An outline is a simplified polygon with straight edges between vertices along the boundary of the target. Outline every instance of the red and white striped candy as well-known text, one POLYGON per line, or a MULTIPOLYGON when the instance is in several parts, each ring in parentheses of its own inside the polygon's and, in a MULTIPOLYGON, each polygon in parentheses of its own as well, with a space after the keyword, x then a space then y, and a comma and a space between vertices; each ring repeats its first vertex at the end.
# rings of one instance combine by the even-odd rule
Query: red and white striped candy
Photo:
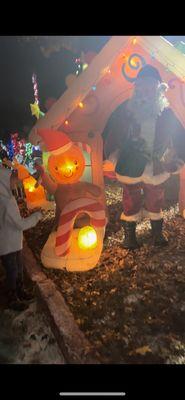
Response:
POLYGON ((70 249, 70 240, 75 220, 78 214, 83 212, 87 213, 90 217, 90 221, 93 227, 102 228, 106 226, 106 219, 104 207, 100 203, 95 200, 87 198, 80 198, 70 202, 63 210, 60 216, 59 225, 57 230, 56 241, 56 246, 55 248, 57 256, 64 256, 68 254, 70 249))
POLYGON ((88 144, 80 142, 75 142, 73 143, 83 151, 85 151, 90 154, 91 152, 91 148, 88 144))
POLYGON ((36 104, 39 104, 38 90, 38 86, 36 74, 33 74, 32 76, 32 80, 34 92, 34 96, 36 104))

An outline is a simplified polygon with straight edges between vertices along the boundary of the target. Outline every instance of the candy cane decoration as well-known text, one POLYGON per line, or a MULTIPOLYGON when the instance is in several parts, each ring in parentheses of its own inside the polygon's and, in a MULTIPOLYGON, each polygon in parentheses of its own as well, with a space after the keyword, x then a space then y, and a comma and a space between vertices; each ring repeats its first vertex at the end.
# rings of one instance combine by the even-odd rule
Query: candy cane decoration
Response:
POLYGON ((70 249, 70 241, 73 228, 75 220, 78 214, 83 212, 87 213, 90 217, 90 221, 93 226, 98 228, 102 228, 106 226, 107 221, 104 208, 100 203, 92 199, 86 198, 80 198, 70 202, 63 210, 60 216, 59 225, 57 230, 55 251, 57 256, 63 257, 69 253, 70 249))
POLYGON ((38 88, 37 77, 35 73, 33 73, 32 78, 32 80, 34 92, 35 103, 38 105, 39 105, 38 88))
POLYGON ((85 151, 90 154, 91 152, 91 148, 88 144, 80 142, 75 142, 73 143, 83 151, 85 151))

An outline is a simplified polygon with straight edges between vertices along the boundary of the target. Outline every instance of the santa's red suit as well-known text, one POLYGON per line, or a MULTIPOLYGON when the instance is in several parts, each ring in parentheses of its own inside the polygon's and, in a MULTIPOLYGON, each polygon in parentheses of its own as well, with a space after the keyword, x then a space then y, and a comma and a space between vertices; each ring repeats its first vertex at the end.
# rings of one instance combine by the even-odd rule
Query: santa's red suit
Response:
POLYGON ((117 179, 123 186, 123 210, 121 217, 125 231, 125 235, 124 248, 136 249, 138 245, 135 234, 136 222, 140 220, 142 216, 148 216, 151 220, 152 229, 155 245, 165 245, 167 242, 162 234, 162 210, 164 203, 164 192, 163 183, 174 173, 178 173, 184 164, 185 160, 185 130, 169 106, 164 93, 167 87, 165 84, 161 83, 161 78, 157 69, 149 65, 145 65, 138 74, 135 84, 135 90, 132 98, 121 104, 113 113, 109 119, 103 133, 105 158, 110 161, 105 161, 105 167, 111 163, 114 167, 117 179), (142 204, 142 192, 144 195, 144 204, 142 204))

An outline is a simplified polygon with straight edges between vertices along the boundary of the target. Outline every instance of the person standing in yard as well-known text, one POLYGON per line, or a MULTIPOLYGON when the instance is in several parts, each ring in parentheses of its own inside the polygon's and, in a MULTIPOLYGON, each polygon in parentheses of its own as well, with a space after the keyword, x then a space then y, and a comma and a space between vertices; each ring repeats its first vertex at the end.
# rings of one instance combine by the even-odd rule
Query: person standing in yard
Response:
POLYGON ((108 171, 111 165, 115 173, 118 181, 122 183, 123 189, 123 211, 121 215, 121 219, 124 230, 125 236, 123 247, 131 250, 139 247, 136 236, 136 223, 144 216, 149 217, 151 222, 153 241, 153 245, 163 246, 167 245, 167 241, 162 232, 163 221, 162 214, 162 209, 164 206, 164 182, 173 174, 179 173, 185 162, 185 129, 175 115, 169 105, 165 93, 168 88, 166 84, 161 81, 161 77, 157 69, 150 65, 145 65, 139 72, 136 79, 132 97, 120 105, 112 114, 108 121, 103 133, 105 156, 104 167, 104 171, 108 171), (142 204, 142 192, 144 195, 144 204, 142 204))
POLYGON ((18 206, 12 192, 18 181, 17 172, 12 171, 1 167, 0 170, 0 253, 1 261, 6 273, 7 292, 9 309, 10 308, 21 311, 27 307, 27 306, 24 300, 30 300, 30 295, 24 290, 23 283, 23 261, 22 257, 23 239, 23 231, 32 227, 35 226, 42 216, 41 212, 36 212, 26 218, 21 217, 18 206))

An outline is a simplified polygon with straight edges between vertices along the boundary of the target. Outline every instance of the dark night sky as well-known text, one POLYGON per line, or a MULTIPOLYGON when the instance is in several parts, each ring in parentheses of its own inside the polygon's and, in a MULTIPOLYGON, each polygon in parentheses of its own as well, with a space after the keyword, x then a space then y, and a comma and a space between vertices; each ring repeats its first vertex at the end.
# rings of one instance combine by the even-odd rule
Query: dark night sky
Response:
MULTIPOLYGON (((61 51, 53 53, 49 58, 44 57, 38 45, 34 42, 28 44, 24 43, 20 44, 15 36, 0 36, 0 85, 1 89, 0 104, 1 113, 0 116, 0 138, 3 138, 6 130, 13 132, 17 130, 21 130, 24 125, 32 126, 35 122, 35 118, 31 116, 30 108, 29 104, 34 101, 32 81, 32 73, 35 72, 38 78, 40 103, 41 110, 43 110, 45 100, 49 97, 59 98, 66 88, 65 81, 65 77, 76 70, 74 61, 75 55, 70 51, 63 49, 61 51)), ((84 36, 82 39, 82 50, 87 51, 94 51, 99 52, 109 38, 108 36, 88 37, 84 36)), ((185 41, 185 36, 166 36, 166 38, 174 44, 181 40, 185 41)))

